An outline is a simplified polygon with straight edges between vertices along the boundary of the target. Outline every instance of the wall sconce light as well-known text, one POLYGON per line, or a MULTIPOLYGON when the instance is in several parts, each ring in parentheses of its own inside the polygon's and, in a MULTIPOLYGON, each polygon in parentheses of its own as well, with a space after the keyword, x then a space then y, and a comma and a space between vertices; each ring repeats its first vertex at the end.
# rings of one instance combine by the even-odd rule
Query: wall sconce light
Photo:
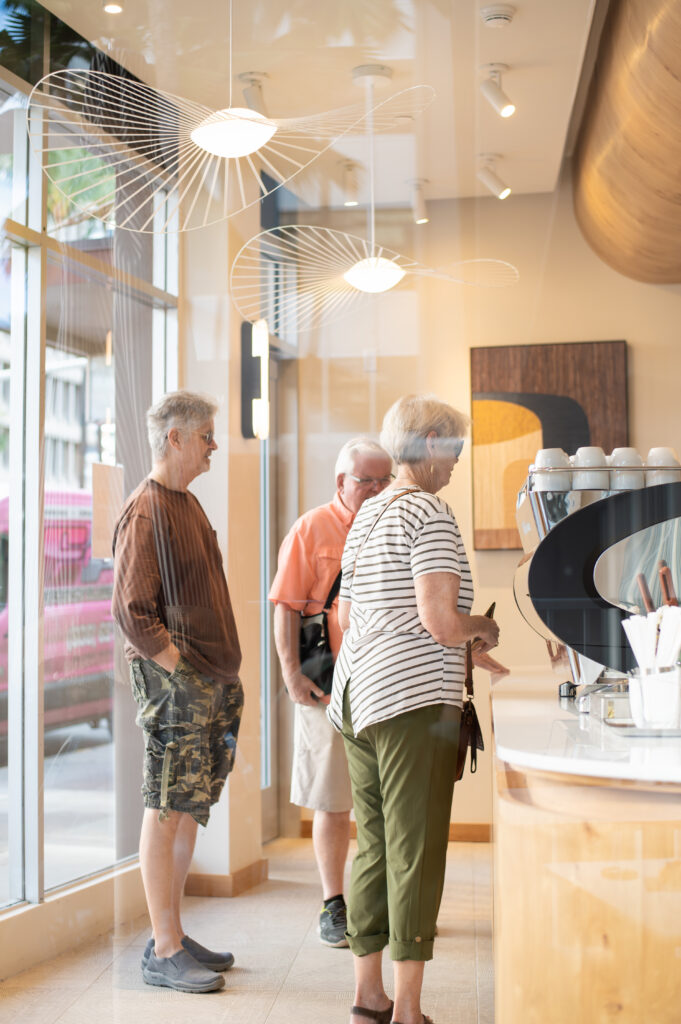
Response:
POLYGON ((242 322, 241 329, 241 433, 244 438, 265 440, 269 435, 269 334, 266 320, 259 320, 252 324, 247 321, 242 322))
POLYGON ((516 108, 501 87, 501 75, 509 70, 509 66, 503 63, 490 63, 480 67, 487 75, 480 87, 481 93, 490 104, 502 118, 508 118, 515 113, 516 108))
POLYGON ((358 205, 359 201, 359 189, 357 171, 357 164, 352 161, 342 161, 343 170, 342 183, 342 189, 344 198, 343 203, 345 207, 354 207, 358 205))
POLYGON ((265 72, 245 72, 238 75, 239 81, 243 83, 242 92, 245 101, 248 108, 267 118, 269 117, 264 99, 262 86, 263 80, 269 77, 265 72))
POLYGON ((427 179, 418 178, 413 181, 412 206, 414 223, 418 225, 428 223, 429 219, 423 193, 423 185, 427 183, 427 179))
POLYGON ((476 175, 479 181, 494 195, 501 200, 507 198, 511 193, 511 188, 497 175, 495 167, 497 161, 501 157, 497 154, 482 154, 478 157, 482 163, 476 175))
POLYGON ((252 399, 252 427, 254 435, 261 440, 266 440, 269 435, 269 332, 266 320, 260 319, 252 325, 252 357, 260 360, 260 397, 252 399))

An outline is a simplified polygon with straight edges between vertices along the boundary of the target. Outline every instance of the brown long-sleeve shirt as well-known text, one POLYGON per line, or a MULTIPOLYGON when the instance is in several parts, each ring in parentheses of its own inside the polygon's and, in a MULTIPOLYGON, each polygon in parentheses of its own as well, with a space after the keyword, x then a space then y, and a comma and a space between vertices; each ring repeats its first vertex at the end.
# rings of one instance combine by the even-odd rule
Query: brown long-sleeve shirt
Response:
POLYGON ((112 614, 126 638, 125 652, 128 662, 139 656, 149 660, 173 642, 184 657, 201 672, 224 681, 236 681, 241 661, 241 651, 217 538, 197 499, 189 492, 168 489, 147 477, 129 497, 116 526, 113 543, 114 563, 114 582, 112 614))

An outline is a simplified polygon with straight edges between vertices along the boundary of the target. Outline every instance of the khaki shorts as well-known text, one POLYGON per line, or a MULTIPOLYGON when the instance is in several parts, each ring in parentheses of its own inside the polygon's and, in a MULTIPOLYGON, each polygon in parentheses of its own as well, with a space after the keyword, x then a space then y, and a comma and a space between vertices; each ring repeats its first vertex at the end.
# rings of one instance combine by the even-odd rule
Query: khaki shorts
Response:
POLYGON ((143 730, 145 749, 142 793, 145 807, 159 809, 161 821, 171 810, 188 813, 200 824, 205 825, 208 820, 210 806, 218 801, 226 779, 234 764, 237 738, 243 705, 243 691, 240 683, 223 683, 201 674, 182 657, 174 671, 170 674, 152 660, 134 659, 130 666, 132 691, 139 708, 136 720, 143 730))
POLYGON ((348 811, 353 807, 348 767, 343 738, 329 722, 326 713, 326 705, 312 707, 296 704, 295 709, 294 747, 290 799, 293 804, 315 810, 335 812, 348 811))

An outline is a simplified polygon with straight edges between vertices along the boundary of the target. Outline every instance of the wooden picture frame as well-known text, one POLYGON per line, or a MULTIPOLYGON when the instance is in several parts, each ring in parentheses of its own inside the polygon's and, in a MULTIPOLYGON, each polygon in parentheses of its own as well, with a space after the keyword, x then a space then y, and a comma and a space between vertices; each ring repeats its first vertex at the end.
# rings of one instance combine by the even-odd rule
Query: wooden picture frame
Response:
POLYGON ((471 348, 472 439, 474 548, 478 550, 521 549, 515 518, 516 498, 538 449, 560 446, 570 455, 583 445, 598 445, 609 455, 613 448, 628 445, 627 356, 625 340, 471 348))

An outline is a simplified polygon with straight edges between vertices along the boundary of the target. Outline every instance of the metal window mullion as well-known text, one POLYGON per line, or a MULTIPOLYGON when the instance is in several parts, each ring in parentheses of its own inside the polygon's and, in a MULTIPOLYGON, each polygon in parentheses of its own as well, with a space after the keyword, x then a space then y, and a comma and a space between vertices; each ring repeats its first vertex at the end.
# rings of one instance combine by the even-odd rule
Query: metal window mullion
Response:
POLYGON ((25 491, 24 697, 25 791, 24 823, 25 833, 25 898, 31 902, 40 902, 44 895, 44 768, 43 591, 44 540, 43 535, 44 489, 44 467, 42 453, 44 426, 46 317, 46 276, 47 252, 42 246, 27 251, 25 446, 26 469, 25 491))
POLYGON ((26 308, 27 253, 23 247, 13 245, 11 261, 10 393, 9 467, 10 475, 8 578, 8 639, 7 662, 8 706, 8 820, 9 902, 17 902, 25 899, 24 880, 24 774, 23 770, 24 734, 23 680, 24 658, 24 536, 23 532, 25 503, 24 485, 25 441, 26 308))

